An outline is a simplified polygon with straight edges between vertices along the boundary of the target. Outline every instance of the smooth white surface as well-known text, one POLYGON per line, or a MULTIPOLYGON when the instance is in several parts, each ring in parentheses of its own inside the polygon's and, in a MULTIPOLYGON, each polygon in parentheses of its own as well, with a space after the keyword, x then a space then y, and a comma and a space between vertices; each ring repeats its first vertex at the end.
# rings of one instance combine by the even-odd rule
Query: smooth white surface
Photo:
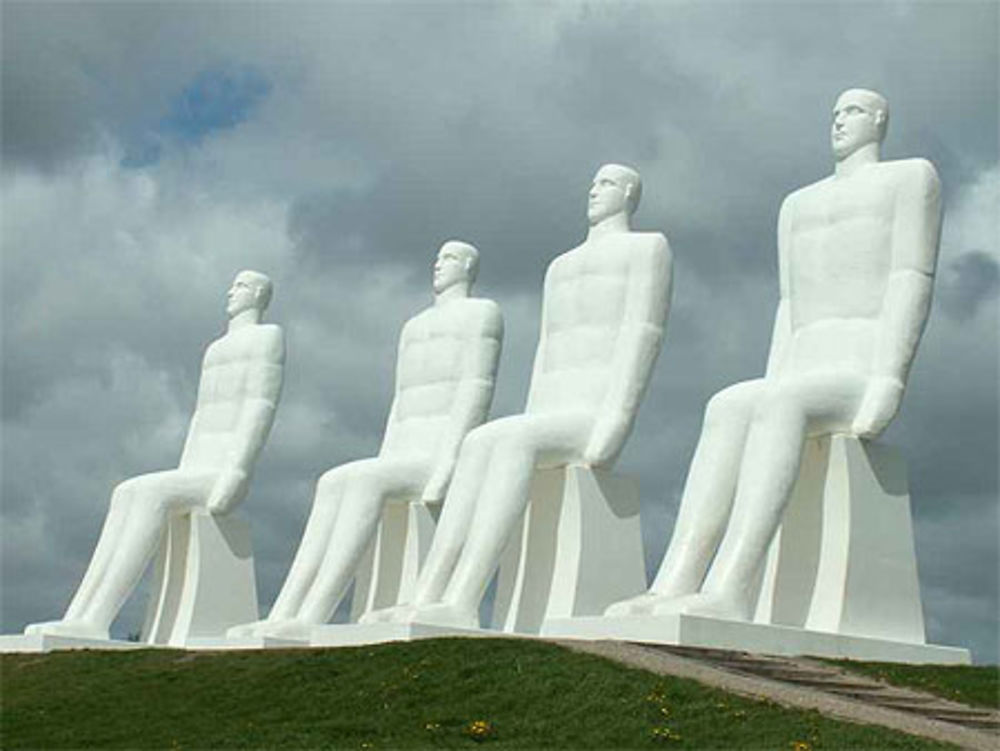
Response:
POLYGON ((235 638, 216 636, 214 637, 194 637, 188 640, 183 647, 188 650, 200 650, 209 651, 234 650, 286 649, 299 647, 304 648, 310 646, 308 641, 276 638, 260 636, 251 636, 235 638))
POLYGON ((433 624, 415 623, 376 623, 372 624, 326 624, 312 627, 309 644, 313 647, 327 647, 350 646, 443 637, 492 638, 504 636, 504 634, 480 629, 464 629, 433 624))
POLYGON ((646 585, 640 522, 638 485, 633 479, 579 465, 571 465, 564 468, 537 471, 532 482, 529 505, 520 528, 512 535, 500 564, 491 627, 506 632, 537 633, 544 619, 600 614, 609 603, 642 592, 646 585))
POLYGON ((472 431, 465 440, 431 548, 419 578, 412 604, 368 614, 362 622, 415 621, 470 628, 479 626, 478 606, 511 535, 521 522, 535 469, 559 467, 571 463, 606 467, 612 465, 627 439, 660 348, 670 299, 672 257, 663 234, 631 232, 629 224, 642 190, 638 174, 626 167, 606 165, 597 172, 589 193, 587 239, 579 246, 557 257, 548 267, 544 284, 541 328, 525 413, 496 420, 472 431))
POLYGON ((110 624, 137 583, 156 550, 171 517, 198 509, 221 515, 235 508, 247 494, 254 462, 269 433, 280 394, 284 359, 283 333, 277 325, 259 323, 271 296, 271 281, 259 272, 245 271, 238 273, 227 295, 226 313, 229 318, 227 333, 209 345, 205 353, 196 405, 178 468, 135 477, 118 485, 112 495, 109 512, 88 569, 62 620, 30 625, 24 632, 106 639, 110 624))
MULTIPOLYGON (((404 324, 399 343, 394 396, 379 457, 339 466, 325 473, 318 481, 313 507, 295 559, 267 619, 231 628, 228 635, 239 637, 251 635, 306 639, 314 626, 327 622, 348 588, 376 533, 386 502, 439 502, 448 487, 462 440, 470 429, 482 423, 489 412, 503 335, 503 322, 498 306, 490 300, 468 297, 478 265, 478 252, 465 242, 449 241, 440 248, 434 268, 434 304, 404 324)), ((403 572, 391 574, 383 568, 377 576, 375 599, 385 596, 403 580, 403 572)), ((392 544, 406 544, 395 535, 392 544)), ((386 532, 393 535, 391 518, 386 532)))
POLYGON ((806 437, 843 433, 869 438, 878 435, 897 412, 910 366, 929 311, 941 221, 940 185, 933 166, 921 158, 879 163, 879 149, 889 114, 884 98, 871 92, 850 89, 840 96, 834 108, 831 140, 836 162, 834 175, 790 194, 783 203, 778 222, 780 295, 766 377, 733 385, 712 397, 707 407, 701 436, 690 468, 670 546, 649 594, 610 607, 609 615, 636 613, 681 613, 745 620, 752 618, 762 565, 797 478, 806 437))
POLYGON ((30 634, 4 635, 0 636, 0 653, 9 653, 44 652, 81 649, 122 650, 145 648, 149 645, 138 642, 106 639, 96 639, 38 633, 30 634))
POLYGON ((351 613, 351 621, 356 622, 367 612, 409 601, 413 594, 419 571, 430 547, 440 510, 440 502, 418 502, 409 503, 389 502, 384 507, 375 537, 357 569, 351 613))
POLYGON ((970 654, 967 649, 827 633, 782 626, 674 614, 665 616, 586 617, 545 621, 540 636, 554 638, 607 639, 706 648, 729 649, 761 654, 796 656, 810 656, 907 663, 970 664, 970 654))
POLYGON ((897 450, 846 436, 809 440, 800 478, 769 554, 755 621, 823 631, 924 644, 925 638, 905 463, 897 450))
POLYGON ((229 627, 256 617, 258 609, 249 523, 237 514, 216 516, 203 509, 195 509, 190 514, 172 517, 165 533, 158 557, 154 582, 142 635, 142 642, 182 647, 192 638, 222 635, 229 627))

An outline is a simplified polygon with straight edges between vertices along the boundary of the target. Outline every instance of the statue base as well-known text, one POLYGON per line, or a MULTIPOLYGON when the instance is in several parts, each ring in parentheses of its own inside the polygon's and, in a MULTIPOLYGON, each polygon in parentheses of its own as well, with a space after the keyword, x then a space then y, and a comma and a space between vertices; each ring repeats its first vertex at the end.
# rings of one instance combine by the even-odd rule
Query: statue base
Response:
POLYGON ((252 636, 231 638, 223 636, 215 637, 193 637, 188 639, 184 646, 184 649, 213 651, 224 650, 250 650, 273 649, 284 649, 310 646, 307 641, 269 637, 252 636))
POLYGON ((508 633, 535 634, 546 619, 598 615, 611 603, 639 594, 647 588, 640 525, 638 484, 632 479, 603 469, 577 465, 535 471, 523 521, 514 531, 500 562, 491 624, 494 629, 508 633))
POLYGON ((375 537, 369 545, 356 571, 350 621, 356 622, 369 612, 409 601, 416 583, 419 570, 430 547, 441 506, 440 502, 427 503, 418 500, 392 499, 384 506, 375 537))
POLYGON ((399 641, 412 641, 422 639, 441 637, 461 637, 465 638, 488 637, 501 637, 505 634, 482 629, 464 629, 425 623, 413 622, 408 623, 340 624, 328 624, 315 627, 312 631, 309 646, 316 647, 329 647, 354 646, 399 641))
POLYGON ((148 648, 148 645, 138 642, 109 639, 97 639, 45 634, 15 634, 13 635, 0 635, 0 653, 34 653, 67 650, 78 650, 82 649, 97 650, 127 650, 148 648))
POLYGON ((539 634, 544 637, 595 640, 603 639, 678 646, 724 649, 781 656, 804 656, 902 663, 966 665, 972 663, 968 649, 807 630, 794 627, 717 619, 685 615, 659 616, 589 617, 546 620, 539 634))
POLYGON ((164 533, 156 563, 156 573, 141 639, 149 645, 184 647, 193 638, 223 636, 229 627, 258 619, 258 609, 249 524, 238 515, 215 516, 202 508, 189 513, 172 517, 164 533))

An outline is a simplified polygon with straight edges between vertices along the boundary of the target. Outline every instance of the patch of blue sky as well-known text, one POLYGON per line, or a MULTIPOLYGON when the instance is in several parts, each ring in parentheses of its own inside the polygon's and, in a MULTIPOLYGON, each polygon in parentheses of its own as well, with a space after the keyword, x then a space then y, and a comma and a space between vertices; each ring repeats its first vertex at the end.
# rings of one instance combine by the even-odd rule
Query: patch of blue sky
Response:
POLYGON ((217 131, 231 129, 250 118, 256 108, 270 92, 271 84, 261 72, 251 65, 213 68, 201 71, 171 99, 167 113, 160 121, 155 130, 130 145, 121 163, 123 167, 139 168, 155 164, 161 157, 164 140, 173 140, 192 145, 200 143, 207 135, 217 131))

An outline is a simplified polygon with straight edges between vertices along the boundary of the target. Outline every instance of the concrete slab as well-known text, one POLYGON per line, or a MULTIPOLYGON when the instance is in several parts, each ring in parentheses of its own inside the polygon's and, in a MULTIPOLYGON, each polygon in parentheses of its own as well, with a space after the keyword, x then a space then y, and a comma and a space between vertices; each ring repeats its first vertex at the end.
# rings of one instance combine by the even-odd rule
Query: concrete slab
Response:
POLYGON ((919 664, 971 664, 971 656, 967 649, 813 631, 792 627, 723 620, 684 615, 661 616, 587 617, 546 620, 543 624, 540 635, 547 638, 627 641, 682 646, 736 650, 765 654, 793 656, 811 656, 919 664))

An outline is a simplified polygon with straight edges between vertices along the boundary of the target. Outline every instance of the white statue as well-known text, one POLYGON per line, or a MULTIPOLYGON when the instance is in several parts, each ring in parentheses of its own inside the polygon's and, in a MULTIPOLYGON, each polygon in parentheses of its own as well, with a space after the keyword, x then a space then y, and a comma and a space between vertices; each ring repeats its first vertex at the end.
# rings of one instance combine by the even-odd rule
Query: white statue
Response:
POLYGON ((680 613, 739 620, 751 619, 758 575, 798 475, 805 438, 840 433, 866 438, 879 436, 898 410, 911 363, 929 311, 941 220, 940 184, 933 165, 922 159, 879 162, 879 151, 888 123, 888 102, 875 92, 853 88, 840 95, 834 108, 831 135, 835 174, 790 194, 783 203, 778 222, 780 297, 765 377, 737 384, 717 393, 707 405, 702 433, 690 468, 671 544, 649 593, 610 606, 607 615, 680 613))
POLYGON ((326 623, 344 594, 376 529, 387 498, 407 495, 426 501, 440 501, 448 488, 464 436, 486 419, 491 404, 503 335, 503 320, 498 306, 492 300, 468 297, 478 266, 478 251, 468 243, 449 241, 441 247, 433 270, 434 303, 404 325, 399 342, 395 392, 381 449, 377 458, 357 461, 331 469, 319 478, 312 510, 300 546, 281 591, 266 620, 231 628, 228 635, 308 638, 313 626, 326 623))
POLYGON ((244 270, 237 275, 227 295, 228 331, 206 349, 196 404, 178 468, 134 477, 121 483, 113 490, 109 511, 89 567, 62 620, 29 625, 25 634, 48 634, 107 639, 110 625, 141 576, 156 550, 170 515, 205 507, 212 514, 225 514, 238 505, 247 493, 255 459, 264 444, 272 424, 282 385, 284 346, 282 330, 276 325, 259 323, 272 295, 272 282, 262 273, 244 270))
POLYGON ((549 266, 544 285, 541 331, 525 413, 496 420, 471 432, 465 441, 430 550, 418 580, 412 604, 367 614, 361 622, 417 620, 461 627, 478 627, 478 605, 508 539, 525 510, 534 469, 577 463, 605 466, 612 464, 624 446, 661 345, 671 290, 671 254, 663 234, 630 232, 630 218, 640 201, 641 181, 634 169, 607 164, 597 172, 589 193, 587 238, 582 245, 556 258, 549 266))

